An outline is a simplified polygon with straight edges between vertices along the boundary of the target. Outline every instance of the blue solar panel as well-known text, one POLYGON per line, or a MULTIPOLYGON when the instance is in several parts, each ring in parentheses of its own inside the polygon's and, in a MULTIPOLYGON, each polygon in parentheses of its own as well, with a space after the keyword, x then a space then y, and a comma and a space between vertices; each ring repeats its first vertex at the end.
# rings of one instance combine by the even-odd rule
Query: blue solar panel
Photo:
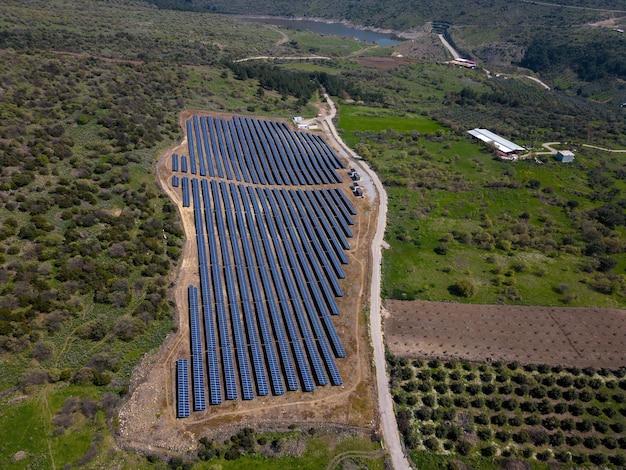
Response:
POLYGON ((210 115, 207 119, 207 126, 208 126, 213 156, 217 171, 217 175, 221 178, 223 178, 224 174, 222 162, 222 157, 219 150, 216 137, 216 133, 214 125, 214 120, 210 115))
POLYGON ((182 189, 183 203, 183 207, 190 207, 190 203, 189 182, 189 178, 187 177, 183 177, 182 180, 182 189))
POLYGON ((242 144, 235 128, 233 121, 230 119, 227 123, 230 136, 230 140, 234 153, 236 156, 238 165, 243 181, 250 182, 250 175, 247 167, 245 163, 242 147, 242 144))
POLYGON ((350 225, 354 225, 354 222, 347 208, 342 202, 336 192, 332 190, 322 190, 323 193, 327 194, 334 203, 336 208, 339 210, 347 224, 350 225))
POLYGON ((231 170, 231 164, 229 155, 226 149, 226 146, 224 140, 223 132, 220 119, 215 118, 213 121, 217 139, 218 144, 222 158, 225 173, 228 180, 233 180, 233 174, 231 170))
MULTIPOLYGON (((235 261, 235 268, 239 289, 240 298, 242 305, 247 334, 250 345, 250 351, 256 379, 258 393, 263 396, 269 393, 263 361, 259 344, 258 336, 248 288, 246 271, 239 245, 239 239, 247 240, 247 232, 241 233, 237 231, 226 184, 222 182, 220 186, 224 203, 225 214, 231 242, 231 247, 235 261)), ((239 207, 239 200, 234 191, 235 200, 235 207, 239 207)), ((237 212, 237 218, 241 217, 240 212, 237 212)), ((231 192, 235 188, 231 185, 231 192)))
MULTIPOLYGON (((239 190, 253 247, 259 276, 262 282, 262 288, 267 294, 267 307, 272 323, 277 341, 278 350, 285 373, 288 390, 298 390, 298 385, 289 350, 288 344, 281 320, 279 311, 273 295, 271 295, 272 289, 266 265, 264 263, 263 253, 259 242, 260 236, 257 230, 248 199, 248 195, 243 186, 239 186, 239 190)), ((272 377, 277 377, 275 359, 272 358, 273 354, 269 326, 266 322, 262 328, 267 358, 269 363, 272 377)), ((252 285, 256 311, 264 314, 265 304, 261 288, 258 281, 252 285)), ((273 382, 274 394, 282 394, 282 383, 273 382)), ((249 273, 250 279, 255 279, 254 262, 249 262, 249 273)), ((265 314, 259 316, 264 322, 265 314)))
POLYGON ((194 398, 194 411, 202 411, 206 410, 205 386, 203 360, 202 355, 193 355, 192 358, 193 390, 194 398))
MULTIPOLYGON (((280 190, 280 194, 284 199, 297 230, 301 237, 301 243, 318 280, 319 287, 322 291, 328 309, 334 314, 339 314, 339 309, 334 299, 334 295, 343 296, 343 293, 340 287, 327 255, 316 236, 311 220, 307 218, 301 219, 298 208, 304 211, 297 196, 293 191, 280 190), (331 294, 330 287, 333 291, 331 294)), ((319 294, 316 290, 313 294, 319 294)))
POLYGON ((315 190, 314 194, 324 209, 323 210, 328 214, 328 218, 334 223, 339 225, 345 236, 349 237, 353 236, 352 232, 348 226, 348 223, 343 214, 329 195, 327 191, 319 190, 315 190))
POLYGON ((239 168, 239 159, 234 150, 232 139, 230 132, 229 122, 222 120, 218 120, 219 124, 221 125, 221 129, 226 148, 227 153, 229 162, 232 167, 235 179, 240 182, 242 178, 239 168))
MULTIPOLYGON (((231 317, 231 323, 238 363, 243 399, 249 400, 254 398, 245 339, 241 322, 237 293, 237 286, 229 252, 228 240, 222 215, 226 215, 231 237, 231 246, 232 250, 238 250, 237 240, 230 202, 225 182, 221 182, 218 187, 217 182, 211 181, 216 209, 216 218, 218 222, 218 230, 220 238, 222 257, 224 265, 225 282, 228 294, 231 317), (222 196, 224 211, 219 210, 218 201, 220 192, 222 196)), ((263 372, 261 389, 266 390, 265 376, 263 372)))
MULTIPOLYGON (((200 176, 206 176, 206 167, 204 154, 203 150, 202 137, 200 130, 199 119, 197 115, 193 115, 193 123, 197 153, 198 161, 200 169, 200 176)), ((189 135, 188 138, 192 138, 189 135)))
POLYGON ((179 158, 178 154, 174 153, 173 153, 171 158, 172 166, 172 171, 174 172, 178 172, 179 168, 179 158))
POLYGON ((334 188, 334 190, 338 197, 344 205, 349 212, 350 214, 355 215, 357 214, 355 207, 352 205, 343 192, 340 188, 334 188))
POLYGON ((186 156, 182 156, 180 157, 181 161, 181 170, 183 173, 187 173, 188 171, 188 160, 186 156))
POLYGON ((186 418, 190 416, 190 405, 189 386, 188 363, 187 359, 180 359, 176 361, 177 384, 177 418, 186 418))
POLYGON ((189 119, 186 121, 187 137, 189 155, 189 162, 190 170, 192 174, 197 174, 196 165, 196 157, 194 141, 192 129, 192 123, 189 119))
POLYGON ((212 200, 207 180, 202 180, 202 191, 205 210, 205 221, 209 242, 209 250, 212 277, 213 291, 213 297, 215 300, 215 309, 217 316, 217 321, 220 344, 226 395, 226 400, 232 400, 237 398, 237 391, 228 324, 228 319, 226 313, 222 281, 222 274, 219 262, 219 253, 217 249, 217 245, 215 233, 214 218, 214 214, 222 210, 218 200, 212 199, 215 206, 215 212, 211 204, 212 200))
POLYGON ((179 187, 179 177, 175 175, 173 175, 172 178, 172 186, 176 188, 179 187))
POLYGON ((188 291, 190 325, 191 343, 191 350, 193 355, 202 355, 202 348, 200 328, 199 306, 198 299, 198 289, 190 284, 188 291))

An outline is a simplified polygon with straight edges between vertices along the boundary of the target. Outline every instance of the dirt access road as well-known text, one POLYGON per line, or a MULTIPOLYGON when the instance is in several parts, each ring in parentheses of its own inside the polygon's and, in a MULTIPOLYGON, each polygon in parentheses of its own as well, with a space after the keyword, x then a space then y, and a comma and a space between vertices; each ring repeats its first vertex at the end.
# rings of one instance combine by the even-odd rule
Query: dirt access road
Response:
POLYGON ((354 165, 360 167, 362 178, 369 180, 365 185, 376 189, 378 200, 378 214, 375 237, 371 245, 372 266, 369 316, 370 320, 370 332, 376 372, 376 381, 378 393, 378 405, 385 446, 391 457, 392 465, 395 470, 403 470, 411 468, 409 461, 405 455, 400 440, 386 369, 386 364, 382 326, 380 289, 381 283, 381 268, 383 239, 386 226, 387 196, 381 182, 374 171, 355 153, 348 147, 338 135, 333 123, 333 119, 336 114, 336 108, 329 96, 325 93, 325 98, 330 108, 330 113, 324 117, 324 127, 327 133, 350 159, 354 165))

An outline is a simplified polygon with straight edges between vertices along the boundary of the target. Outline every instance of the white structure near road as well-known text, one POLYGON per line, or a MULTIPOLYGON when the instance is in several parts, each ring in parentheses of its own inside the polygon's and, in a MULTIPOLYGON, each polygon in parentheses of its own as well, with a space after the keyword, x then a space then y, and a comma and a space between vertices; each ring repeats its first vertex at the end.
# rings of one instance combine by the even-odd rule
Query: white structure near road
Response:
POLYGON ((508 155, 525 150, 525 148, 518 145, 486 129, 476 128, 467 132, 484 142, 493 145, 497 150, 503 154, 508 155))
POLYGON ((556 159, 561 162, 566 163, 573 162, 575 158, 575 156, 573 152, 568 150, 559 150, 556 155, 556 159))

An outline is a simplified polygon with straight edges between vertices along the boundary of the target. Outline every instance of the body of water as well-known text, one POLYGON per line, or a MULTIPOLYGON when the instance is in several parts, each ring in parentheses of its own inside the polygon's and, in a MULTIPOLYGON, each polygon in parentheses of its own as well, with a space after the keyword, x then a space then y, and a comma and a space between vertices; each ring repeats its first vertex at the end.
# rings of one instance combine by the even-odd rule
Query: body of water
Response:
POLYGON ((346 38, 351 38, 376 44, 380 46, 386 46, 395 44, 403 40, 392 34, 382 33, 372 31, 353 28, 340 23, 328 23, 320 21, 307 20, 303 19, 272 18, 244 17, 245 20, 275 25, 293 29, 346 38))

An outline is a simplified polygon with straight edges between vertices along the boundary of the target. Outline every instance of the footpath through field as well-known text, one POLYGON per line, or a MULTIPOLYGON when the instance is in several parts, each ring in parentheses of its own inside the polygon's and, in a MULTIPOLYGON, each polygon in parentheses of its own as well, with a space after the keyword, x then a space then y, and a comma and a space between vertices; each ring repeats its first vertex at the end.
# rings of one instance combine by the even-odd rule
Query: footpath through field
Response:
POLYGON ((383 239, 386 226, 387 200, 387 195, 375 172, 355 153, 348 147, 338 135, 333 122, 336 112, 335 105, 326 93, 325 98, 330 108, 330 113, 324 117, 323 125, 327 134, 362 171, 362 178, 367 178, 371 180, 378 194, 379 208, 376 234, 372 243, 372 276, 370 304, 370 331, 375 363, 379 411, 385 447, 390 454, 392 465, 395 470, 403 470, 412 468, 409 461, 405 455, 400 440, 386 369, 383 335, 381 321, 381 299, 380 295, 381 265, 383 239))

